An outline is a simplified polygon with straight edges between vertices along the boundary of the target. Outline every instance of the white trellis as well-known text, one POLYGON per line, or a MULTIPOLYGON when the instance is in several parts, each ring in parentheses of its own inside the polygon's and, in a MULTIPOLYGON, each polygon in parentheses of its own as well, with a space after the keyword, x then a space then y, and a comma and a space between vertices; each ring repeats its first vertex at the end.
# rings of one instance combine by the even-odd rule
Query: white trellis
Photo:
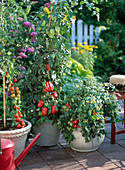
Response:
POLYGON ((71 38, 72 46, 75 46, 75 44, 73 44, 74 42, 78 43, 82 43, 85 42, 90 45, 94 43, 95 45, 98 41, 99 35, 99 28, 97 27, 93 28, 95 27, 92 25, 83 24, 83 21, 81 20, 76 21, 78 22, 72 22, 71 33, 71 38))

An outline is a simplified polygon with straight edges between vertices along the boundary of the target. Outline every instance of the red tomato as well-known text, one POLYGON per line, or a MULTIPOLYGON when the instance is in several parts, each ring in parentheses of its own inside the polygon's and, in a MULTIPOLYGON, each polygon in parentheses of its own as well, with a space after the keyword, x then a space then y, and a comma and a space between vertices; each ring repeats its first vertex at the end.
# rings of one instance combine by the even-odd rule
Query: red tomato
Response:
POLYGON ((19 111, 16 112, 19 114, 21 114, 21 112, 19 111))
POLYGON ((18 79, 13 79, 13 83, 14 81, 16 84, 17 80, 18 79))
POLYGON ((13 115, 15 116, 13 117, 18 118, 18 115, 16 114, 13 115))
POLYGON ((54 114, 58 112, 58 107, 54 105, 51 107, 51 111, 53 115, 54 114))
POLYGON ((16 121, 19 122, 22 120, 20 118, 16 118, 16 121))
POLYGON ((53 91, 53 94, 52 94, 54 98, 58 98, 58 95, 56 91, 53 91))
POLYGON ((21 125, 19 124, 18 123, 16 127, 18 128, 21 128, 21 125))
POLYGON ((79 122, 76 120, 75 119, 74 124, 77 124, 79 122))
POLYGON ((41 100, 40 100, 37 105, 37 106, 41 108, 44 104, 45 103, 41 100))
POLYGON ((22 115, 20 113, 19 117, 22 118, 22 115))
POLYGON ((46 64, 46 70, 50 70, 50 65, 48 64, 46 64))
POLYGON ((18 111, 19 109, 19 107, 17 106, 18 111))
POLYGON ((13 83, 9 84, 12 86, 13 86, 13 83))
POLYGON ((42 109, 42 115, 45 116, 47 115, 47 109, 48 108, 44 107, 42 109))
POLYGON ((77 128, 77 125, 75 124, 72 126, 75 128, 77 128))
POLYGON ((14 89, 15 88, 11 86, 10 89, 10 91, 13 91, 14 89))
POLYGON ((14 105, 14 109, 17 109, 17 107, 18 106, 14 105))

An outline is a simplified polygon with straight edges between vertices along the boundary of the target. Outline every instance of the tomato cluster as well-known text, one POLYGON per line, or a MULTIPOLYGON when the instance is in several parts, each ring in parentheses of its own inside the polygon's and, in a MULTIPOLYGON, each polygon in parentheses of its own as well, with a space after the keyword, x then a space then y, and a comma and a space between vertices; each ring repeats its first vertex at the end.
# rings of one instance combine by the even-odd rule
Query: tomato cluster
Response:
POLYGON ((79 120, 71 120, 72 126, 75 128, 79 127, 78 126, 79 120))
MULTIPOLYGON (((17 103, 18 101, 18 104, 21 104, 20 97, 21 92, 20 92, 19 88, 13 83, 17 83, 17 79, 13 79, 13 81, 10 85, 10 88, 11 96, 16 102, 17 103)), ((20 109, 21 108, 17 105, 13 105, 15 106, 13 107, 16 111, 16 114, 15 112, 14 117, 16 121, 15 126, 18 128, 23 128, 27 125, 24 123, 25 122, 21 120, 22 116, 20 109)))

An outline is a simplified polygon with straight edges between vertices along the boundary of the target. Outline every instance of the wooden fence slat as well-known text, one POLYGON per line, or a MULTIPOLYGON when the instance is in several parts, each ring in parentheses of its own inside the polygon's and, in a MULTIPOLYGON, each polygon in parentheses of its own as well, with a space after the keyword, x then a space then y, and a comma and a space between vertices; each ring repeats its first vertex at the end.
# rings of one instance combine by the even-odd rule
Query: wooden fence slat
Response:
POLYGON ((77 43, 81 43, 82 45, 83 39, 83 21, 82 20, 78 20, 77 23, 77 43))
POLYGON ((71 29, 71 38, 72 46, 75 47, 75 44, 74 44, 76 40, 76 34, 75 36, 76 32, 75 27, 75 22, 76 21, 72 22, 71 29))
POLYGON ((95 29, 95 45, 98 41, 99 37, 99 28, 97 26, 95 29))
POLYGON ((92 25, 90 25, 89 33, 89 37, 90 41, 89 40, 89 45, 92 45, 93 43, 94 36, 93 35, 93 30, 94 26, 92 25))

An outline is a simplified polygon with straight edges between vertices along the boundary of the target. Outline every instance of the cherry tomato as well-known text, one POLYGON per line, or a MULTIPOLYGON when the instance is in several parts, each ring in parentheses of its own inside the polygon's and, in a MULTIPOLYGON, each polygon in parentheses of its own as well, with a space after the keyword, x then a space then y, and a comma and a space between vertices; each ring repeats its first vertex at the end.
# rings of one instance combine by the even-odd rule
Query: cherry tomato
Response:
POLYGON ((18 128, 21 128, 21 125, 19 124, 18 123, 16 127, 18 128))
POLYGON ((16 121, 19 122, 22 120, 20 118, 16 118, 16 121))
POLYGON ((19 107, 18 106, 15 108, 19 110, 19 107))
POLYGON ((26 126, 25 122, 20 123, 23 125, 21 126, 26 126))
POLYGON ((13 83, 9 84, 12 86, 13 86, 13 83))
POLYGON ((76 120, 75 119, 74 124, 77 124, 79 122, 76 120))
POLYGON ((16 87, 16 91, 19 91, 19 89, 20 88, 16 87))
POLYGON ((17 91, 17 94, 21 94, 21 92, 19 91, 17 91))
POLYGON ((23 128, 26 126, 21 126, 23 128))
POLYGON ((46 70, 50 70, 50 65, 48 64, 46 64, 46 70))
POLYGON ((16 114, 13 115, 15 116, 13 117, 18 118, 18 115, 16 114))
POLYGON ((11 86, 10 89, 10 91, 13 91, 14 89, 15 88, 11 86))
POLYGON ((11 97, 14 98, 15 96, 15 94, 12 94, 11 97))
POLYGON ((21 114, 21 112, 19 111, 16 112, 19 114, 21 114))
POLYGON ((72 126, 75 128, 77 128, 77 125, 75 124, 72 126))
POLYGON ((13 83, 14 81, 16 84, 17 80, 18 79, 13 79, 13 83))
POLYGON ((14 94, 16 92, 12 91, 11 90, 11 94, 14 94))
POLYGON ((22 115, 20 113, 19 117, 22 118, 22 115))
POLYGON ((14 105, 14 109, 17 109, 17 107, 18 106, 14 105))
POLYGON ((18 93, 17 98, 20 98, 20 95, 18 93))

